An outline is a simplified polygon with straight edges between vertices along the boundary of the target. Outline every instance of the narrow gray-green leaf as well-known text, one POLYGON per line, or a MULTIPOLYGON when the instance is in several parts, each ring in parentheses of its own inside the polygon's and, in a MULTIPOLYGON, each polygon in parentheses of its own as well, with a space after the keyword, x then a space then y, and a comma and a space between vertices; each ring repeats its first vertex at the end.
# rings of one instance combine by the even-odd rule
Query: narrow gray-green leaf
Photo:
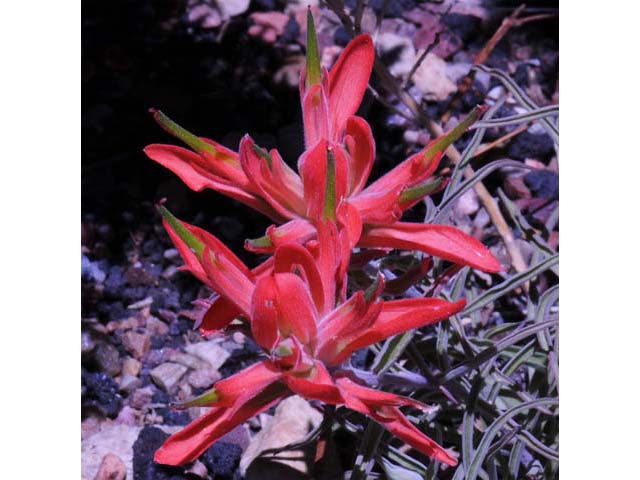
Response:
POLYGON ((560 256, 556 254, 531 267, 527 270, 511 277, 486 291, 466 307, 462 314, 468 314, 487 305, 516 288, 523 283, 537 276, 557 264, 560 256))
POLYGON ((488 452, 492 442, 503 426, 512 418, 519 414, 537 406, 551 405, 555 405, 559 402, 557 398, 541 398, 517 406, 510 409, 498 417, 486 430, 479 444, 466 476, 466 480, 475 480, 477 477, 483 462, 488 452))
POLYGON ((497 127, 501 127, 520 124, 552 116, 557 116, 559 113, 559 107, 556 105, 551 105, 549 106, 542 107, 526 112, 526 113, 488 120, 483 120, 478 122, 471 127, 471 129, 497 127))

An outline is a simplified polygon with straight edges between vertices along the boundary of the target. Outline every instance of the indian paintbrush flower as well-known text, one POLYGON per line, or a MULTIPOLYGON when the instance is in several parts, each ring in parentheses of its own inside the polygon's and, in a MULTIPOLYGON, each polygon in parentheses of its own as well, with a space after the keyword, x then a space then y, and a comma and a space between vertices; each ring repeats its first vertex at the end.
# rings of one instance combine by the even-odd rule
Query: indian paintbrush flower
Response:
MULTIPOLYGON (((375 157, 375 143, 368 122, 355 115, 365 93, 374 62, 373 42, 368 35, 359 35, 349 43, 329 72, 321 67, 314 25, 309 13, 306 67, 299 84, 306 149, 298 160, 296 173, 275 150, 265 151, 246 134, 237 153, 213 141, 192 134, 155 109, 154 118, 167 131, 191 148, 153 144, 144 149, 149 157, 174 172, 193 190, 214 189, 265 214, 278 224, 268 228, 265 236, 245 243, 248 250, 273 255, 251 271, 215 236, 177 219, 164 206, 158 206, 168 233, 185 262, 185 268, 216 292, 198 326, 205 335, 234 327, 244 330, 263 349, 263 360, 215 384, 213 389, 176 407, 207 406, 212 410, 169 438, 154 456, 158 463, 176 465, 194 460, 214 442, 237 425, 293 394, 332 405, 342 405, 368 416, 414 448, 444 463, 455 465, 457 460, 408 421, 398 407, 427 408, 415 399, 373 389, 362 384, 363 379, 345 367, 352 353, 397 334, 443 320, 464 308, 465 300, 451 302, 435 297, 381 300, 385 277, 381 276, 366 290, 348 294, 347 275, 353 248, 412 249, 494 273, 501 265, 479 241, 450 226, 400 222, 403 212, 444 185, 443 178, 433 177, 443 153, 485 110, 477 106, 459 125, 366 187, 375 157)), ((415 272, 396 283, 395 290, 422 276, 432 263, 426 258, 415 272)))
POLYGON ((448 452, 414 426, 398 408, 402 406, 427 409, 422 403, 410 398, 368 388, 353 380, 341 366, 353 352, 402 332, 440 321, 461 310, 466 301, 451 302, 435 298, 425 298, 382 301, 379 296, 384 286, 382 277, 367 291, 358 291, 345 301, 336 303, 336 274, 341 263, 336 224, 330 220, 318 224, 318 243, 313 253, 303 246, 293 243, 282 245, 277 248, 271 262, 257 273, 252 273, 214 236, 178 220, 164 208, 160 207, 167 229, 190 270, 235 307, 247 324, 253 338, 266 354, 265 359, 230 377, 217 382, 213 389, 176 407, 211 406, 210 411, 168 439, 154 456, 158 463, 176 465, 195 460, 215 441, 235 426, 292 394, 334 405, 343 405, 370 417, 406 443, 427 455, 450 465, 457 462, 448 452))
POLYGON ((477 107, 453 129, 398 165, 379 179, 366 186, 375 158, 375 144, 370 127, 364 119, 355 115, 365 93, 374 61, 374 48, 370 35, 359 35, 348 44, 330 71, 320 67, 315 31, 311 20, 308 29, 307 64, 299 82, 306 150, 298 159, 297 172, 290 168, 275 149, 266 152, 247 135, 240 142, 239 151, 235 152, 209 139, 197 137, 178 125, 161 112, 153 110, 154 118, 167 131, 188 145, 192 150, 172 145, 148 145, 144 152, 152 159, 174 172, 193 190, 212 189, 244 203, 268 216, 278 224, 268 228, 265 237, 247 241, 246 248, 258 253, 273 253, 277 246, 291 242, 303 243, 317 237, 317 222, 328 218, 336 221, 346 244, 359 247, 414 249, 457 263, 490 272, 500 271, 500 264, 479 241, 451 226, 404 222, 400 221, 403 212, 443 185, 444 179, 433 177, 445 149, 463 134, 484 111, 486 107, 477 107))

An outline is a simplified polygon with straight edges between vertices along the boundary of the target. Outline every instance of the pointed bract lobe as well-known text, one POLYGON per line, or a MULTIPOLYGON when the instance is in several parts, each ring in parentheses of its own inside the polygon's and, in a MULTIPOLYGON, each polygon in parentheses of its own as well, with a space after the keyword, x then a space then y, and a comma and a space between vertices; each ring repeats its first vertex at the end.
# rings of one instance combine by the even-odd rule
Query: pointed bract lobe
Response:
POLYGON ((340 141, 345 129, 347 119, 355 114, 361 103, 368 84, 372 69, 375 55, 372 39, 369 35, 364 34, 356 37, 349 43, 329 72, 329 95, 330 127, 333 141, 340 141))
POLYGON ((499 262, 483 244, 476 239, 451 226, 401 222, 388 225, 371 225, 366 228, 361 237, 359 245, 363 247, 381 248, 388 247, 410 250, 418 250, 452 262, 470 266, 484 271, 494 273, 502 270, 499 262))

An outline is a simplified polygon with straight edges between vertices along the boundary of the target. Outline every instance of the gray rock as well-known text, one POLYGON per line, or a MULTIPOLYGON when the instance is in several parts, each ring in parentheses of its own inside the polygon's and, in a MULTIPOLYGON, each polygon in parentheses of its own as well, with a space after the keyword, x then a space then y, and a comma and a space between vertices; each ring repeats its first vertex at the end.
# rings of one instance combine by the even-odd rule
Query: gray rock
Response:
MULTIPOLYGON (((244 476, 253 461, 258 458, 261 452, 268 449, 281 447, 291 443, 295 443, 304 440, 311 430, 318 427, 322 419, 322 414, 316 410, 305 400, 298 396, 292 396, 281 402, 277 407, 274 415, 257 435, 251 441, 240 461, 240 471, 244 476)), ((308 466, 304 460, 277 460, 289 467, 303 473, 308 473, 308 466)))
POLYGON ((131 392, 135 390, 140 387, 142 383, 141 379, 135 376, 129 375, 122 375, 119 382, 119 387, 120 391, 131 392))
POLYGON ((433 53, 429 53, 416 71, 413 77, 413 82, 423 94, 425 99, 440 101, 446 99, 448 96, 457 91, 457 86, 446 74, 446 62, 433 53))
POLYGON ((172 362, 180 364, 194 370, 205 369, 212 370, 209 362, 198 357, 187 353, 177 352, 176 354, 172 355, 170 359, 172 362))
POLYGON ((104 456, 110 453, 117 456, 125 464, 127 473, 126 478, 133 478, 132 458, 133 454, 132 447, 139 434, 140 427, 121 424, 111 424, 109 425, 104 425, 100 431, 84 439, 81 445, 81 457, 82 463, 81 467, 83 480, 90 480, 95 478, 98 472, 104 456))
POLYGON ((151 402, 153 395, 153 388, 149 386, 144 388, 140 388, 136 390, 130 395, 129 399, 129 403, 131 407, 138 409, 142 409, 151 402))
POLYGON ((215 341, 206 341, 191 344, 186 346, 185 349, 188 353, 208 362, 210 364, 211 368, 216 370, 220 368, 229 357, 230 353, 224 349, 215 341))
POLYGON ((168 362, 160 365, 153 369, 150 373, 152 380, 167 393, 171 393, 175 388, 188 369, 183 365, 181 365, 176 363, 168 362))
POLYGON ((188 376, 188 381, 191 386, 195 388, 207 388, 212 385, 221 378, 221 374, 216 370, 209 368, 192 371, 188 376))

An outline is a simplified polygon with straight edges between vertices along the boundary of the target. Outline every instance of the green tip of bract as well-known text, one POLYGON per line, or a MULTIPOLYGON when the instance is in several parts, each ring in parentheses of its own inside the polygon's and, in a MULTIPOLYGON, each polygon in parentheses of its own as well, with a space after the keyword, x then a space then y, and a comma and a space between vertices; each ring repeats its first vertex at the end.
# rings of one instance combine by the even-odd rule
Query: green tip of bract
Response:
POLYGON ((272 243, 270 238, 267 234, 263 236, 255 239, 249 239, 245 241, 252 247, 255 248, 268 248, 272 246, 272 243))
POLYGON ((176 403, 172 403, 169 407, 179 410, 181 410, 193 407, 209 406, 213 405, 219 400, 219 396, 214 388, 192 399, 182 402, 176 403))
POLYGON ((434 158, 437 154, 445 149, 464 134, 469 127, 479 119, 481 115, 487 111, 488 107, 486 106, 476 106, 459 124, 441 137, 436 140, 432 145, 427 148, 424 155, 424 161, 429 161, 434 158))
POLYGON ((332 148, 327 148, 327 165, 326 182, 323 217, 325 219, 335 220, 336 216, 336 163, 334 154, 332 148))
POLYGON ((320 60, 313 16, 309 6, 307 13, 307 46, 306 69, 306 86, 308 88, 321 82, 321 73, 320 60))
POLYGON ((255 144, 254 143, 253 148, 253 149, 255 153, 266 161, 269 168, 271 171, 272 165, 272 159, 270 153, 266 150, 262 148, 255 144))
POLYGON ((413 202, 440 190, 444 187, 448 180, 443 177, 435 177, 437 178, 432 178, 422 183, 407 188, 402 191, 399 197, 399 203, 402 204, 413 202))
POLYGON ((150 112, 152 113, 155 120, 163 129, 186 144, 198 153, 216 153, 217 151, 214 146, 202 140, 173 121, 160 110, 151 109, 150 112))
POLYGON ((293 350, 291 346, 285 342, 281 342, 273 351, 274 356, 282 358, 285 358, 290 356, 293 354, 293 350))
POLYGON ((160 213, 172 229, 187 245, 196 255, 199 258, 201 258, 204 250, 204 243, 199 240, 195 235, 184 226, 182 222, 175 217, 167 208, 162 205, 158 205, 157 208, 160 213))

